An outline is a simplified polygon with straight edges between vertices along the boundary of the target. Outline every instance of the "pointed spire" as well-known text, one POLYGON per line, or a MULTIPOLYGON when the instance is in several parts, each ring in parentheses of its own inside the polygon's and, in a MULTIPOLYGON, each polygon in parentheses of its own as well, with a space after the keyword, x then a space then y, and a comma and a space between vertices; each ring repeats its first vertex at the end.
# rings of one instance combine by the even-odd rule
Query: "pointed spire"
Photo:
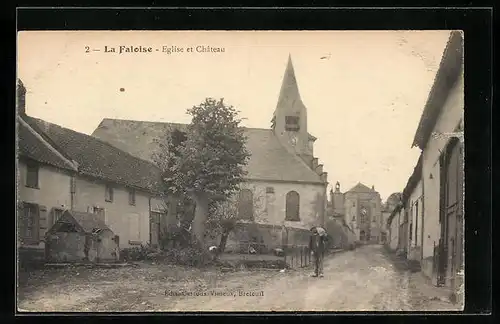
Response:
POLYGON ((283 104, 287 104, 288 107, 293 107, 297 101, 300 101, 300 96, 291 56, 289 53, 287 66, 285 71, 279 96, 278 105, 283 104))

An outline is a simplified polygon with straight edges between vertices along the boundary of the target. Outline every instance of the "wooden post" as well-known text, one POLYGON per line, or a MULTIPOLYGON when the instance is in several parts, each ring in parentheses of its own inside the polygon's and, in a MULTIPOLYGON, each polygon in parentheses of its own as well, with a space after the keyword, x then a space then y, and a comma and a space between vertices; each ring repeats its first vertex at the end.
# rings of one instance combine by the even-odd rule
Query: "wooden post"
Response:
POLYGON ((302 254, 303 250, 302 252, 302 247, 298 248, 300 249, 300 263, 301 265, 299 266, 303 267, 303 252, 302 254))

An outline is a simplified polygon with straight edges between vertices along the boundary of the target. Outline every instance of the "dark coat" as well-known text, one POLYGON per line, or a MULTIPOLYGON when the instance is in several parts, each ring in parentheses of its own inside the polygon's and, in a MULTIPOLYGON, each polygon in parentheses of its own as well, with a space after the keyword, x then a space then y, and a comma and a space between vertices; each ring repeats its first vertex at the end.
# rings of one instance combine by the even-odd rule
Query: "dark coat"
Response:
POLYGON ((317 234, 312 234, 310 238, 309 248, 312 251, 316 254, 322 253, 325 251, 326 245, 326 236, 317 234))

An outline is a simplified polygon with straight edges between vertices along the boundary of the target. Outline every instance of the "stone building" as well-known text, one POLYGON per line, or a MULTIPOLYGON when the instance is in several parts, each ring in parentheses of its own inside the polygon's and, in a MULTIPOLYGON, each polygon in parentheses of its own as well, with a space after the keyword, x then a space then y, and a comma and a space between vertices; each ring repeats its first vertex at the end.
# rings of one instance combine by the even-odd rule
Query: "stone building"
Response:
MULTIPOLYGON (((266 244, 283 244, 282 227, 299 230, 307 230, 311 227, 324 224, 326 201, 327 174, 314 155, 314 143, 317 139, 308 132, 307 110, 301 98, 291 58, 289 56, 276 108, 272 116, 270 128, 244 128, 247 139, 246 147, 251 154, 246 170, 248 173, 237 198, 239 205, 248 207, 239 210, 238 216, 242 222, 250 222, 262 224, 262 228, 271 228, 272 234, 266 244)), ((91 135, 109 143, 139 158, 154 162, 154 154, 160 150, 161 143, 165 144, 172 132, 176 130, 182 132, 187 125, 171 123, 130 120, 104 119, 91 135)), ((286 241, 293 244, 293 238, 289 237, 286 241)))
POLYGON ((151 163, 137 158, 89 135, 83 134, 27 115, 25 109, 25 89, 23 83, 19 81, 17 128, 17 192, 18 248, 21 259, 44 259, 45 235, 66 210, 95 214, 104 223, 119 237, 119 247, 124 248, 152 241, 150 234, 150 215, 154 210, 155 201, 160 201, 161 189, 161 174, 159 169, 151 163))
POLYGON ((336 219, 341 219, 344 224, 353 231, 358 241, 362 243, 381 243, 386 238, 387 232, 386 218, 382 217, 383 206, 382 206, 380 194, 375 189, 373 185, 371 188, 361 183, 359 183, 345 193, 341 192, 340 184, 338 181, 335 186, 335 192, 332 188, 330 192, 330 201, 328 205, 328 210, 329 214, 336 219))
POLYGON ((430 277, 434 283, 459 289, 464 276, 458 275, 464 268, 464 133, 464 74, 463 51, 463 37, 460 31, 452 31, 442 57, 439 68, 432 86, 414 137, 413 146, 419 147, 422 151, 421 172, 421 194, 422 198, 420 211, 423 215, 421 225, 421 250, 422 270, 426 276, 430 277))

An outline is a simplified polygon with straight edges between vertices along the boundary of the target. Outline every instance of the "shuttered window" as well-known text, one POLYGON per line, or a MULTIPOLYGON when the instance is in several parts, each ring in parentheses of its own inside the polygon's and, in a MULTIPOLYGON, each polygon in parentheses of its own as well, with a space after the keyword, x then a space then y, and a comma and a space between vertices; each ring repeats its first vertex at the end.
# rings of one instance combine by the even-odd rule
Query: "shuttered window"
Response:
POLYGON ((38 189, 39 187, 39 168, 38 164, 35 163, 30 161, 26 166, 27 167, 26 172, 26 186, 31 188, 35 188, 38 189))
POLYGON ((23 207, 20 216, 20 237, 23 242, 28 243, 38 243, 39 239, 39 229, 40 215, 39 206, 36 204, 27 203, 23 203, 23 207))

